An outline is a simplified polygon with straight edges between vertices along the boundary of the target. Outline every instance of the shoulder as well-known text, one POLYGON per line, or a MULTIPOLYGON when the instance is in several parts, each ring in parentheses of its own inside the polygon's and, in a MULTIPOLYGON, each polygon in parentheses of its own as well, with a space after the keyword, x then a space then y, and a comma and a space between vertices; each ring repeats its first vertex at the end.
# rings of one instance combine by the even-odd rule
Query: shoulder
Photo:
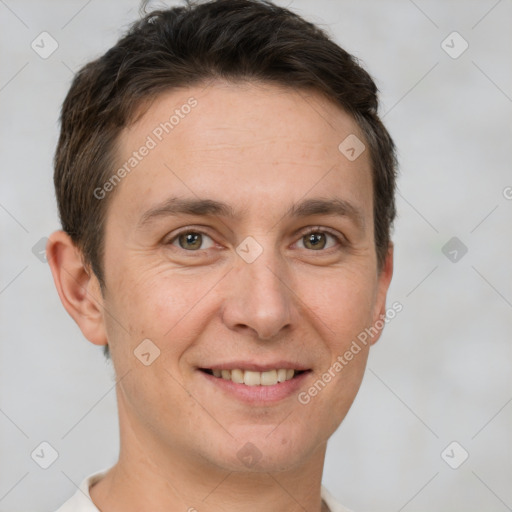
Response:
POLYGON ((321 488, 321 496, 328 506, 331 512, 352 512, 351 510, 343 506, 339 503, 336 500, 328 490, 323 485, 321 488))
POLYGON ((110 468, 105 468, 86 477, 81 483, 79 487, 73 495, 63 504, 55 512, 100 512, 93 502, 90 496, 89 489, 93 484, 99 480, 108 472, 110 468))

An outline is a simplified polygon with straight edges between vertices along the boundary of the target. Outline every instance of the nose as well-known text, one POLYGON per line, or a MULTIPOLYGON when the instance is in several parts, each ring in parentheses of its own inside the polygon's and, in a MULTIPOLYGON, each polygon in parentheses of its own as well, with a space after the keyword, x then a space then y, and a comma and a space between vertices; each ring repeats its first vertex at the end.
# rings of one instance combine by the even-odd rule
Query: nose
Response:
POLYGON ((268 340, 275 338, 286 328, 291 328, 296 316, 296 298, 291 288, 291 284, 284 263, 277 254, 273 254, 271 250, 264 250, 262 254, 254 261, 250 263, 238 257, 226 287, 225 300, 223 301, 222 316, 225 325, 232 330, 241 332, 246 331, 252 331, 259 339, 268 340))

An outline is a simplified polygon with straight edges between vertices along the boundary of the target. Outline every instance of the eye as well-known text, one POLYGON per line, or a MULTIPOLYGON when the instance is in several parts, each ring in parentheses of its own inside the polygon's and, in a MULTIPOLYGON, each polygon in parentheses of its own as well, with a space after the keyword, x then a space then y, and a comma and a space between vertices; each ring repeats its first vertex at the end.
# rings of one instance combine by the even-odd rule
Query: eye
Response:
POLYGON ((186 231, 182 231, 169 240, 168 245, 174 245, 182 249, 191 251, 195 251, 207 249, 213 246, 213 240, 209 236, 204 233, 200 231, 195 231, 190 230, 186 231), (212 242, 205 247, 201 247, 204 240, 204 236, 212 242))
POLYGON ((322 229, 318 227, 315 227, 303 234, 300 240, 305 242, 304 243, 305 248, 317 251, 318 250, 329 249, 337 245, 341 245, 341 241, 339 237, 328 231, 322 229), (328 243, 329 238, 335 241, 335 243, 328 247, 326 247, 328 243))
MULTIPOLYGON (((171 245, 190 252, 196 252, 214 247, 214 243, 211 237, 205 233, 199 230, 194 230, 188 229, 180 232, 173 236, 166 244, 171 245)), ((343 245, 342 238, 329 231, 320 227, 314 227, 303 233, 298 243, 303 241, 305 249, 316 251, 320 251, 330 249, 334 247, 343 245), (329 246, 329 240, 331 240, 331 244, 329 246)))

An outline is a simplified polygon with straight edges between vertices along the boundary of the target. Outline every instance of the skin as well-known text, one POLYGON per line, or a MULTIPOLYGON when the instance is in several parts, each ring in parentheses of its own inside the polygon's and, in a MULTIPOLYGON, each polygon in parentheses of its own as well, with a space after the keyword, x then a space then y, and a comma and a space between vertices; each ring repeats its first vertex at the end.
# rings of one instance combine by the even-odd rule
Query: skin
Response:
POLYGON ((121 181, 111 196, 105 229, 105 296, 65 232, 53 232, 47 247, 49 262, 62 303, 89 341, 100 346, 108 343, 116 373, 121 442, 119 462, 90 491, 93 502, 104 512, 147 510, 250 511, 322 511, 320 492, 326 444, 347 413, 361 385, 370 344, 378 340, 379 334, 305 406, 298 402, 296 393, 271 405, 248 405, 218 390, 197 368, 237 359, 258 362, 289 360, 311 368, 300 390, 307 390, 349 347, 358 334, 385 314, 386 295, 392 274, 392 245, 382 270, 378 271, 374 235, 371 169, 368 150, 351 162, 337 148, 350 133, 364 139, 355 121, 340 108, 315 92, 294 91, 269 84, 217 82, 168 92, 156 98, 147 111, 119 136, 118 163, 122 164, 170 114, 194 96, 198 105, 121 181), (141 228, 136 227, 143 213, 171 196, 212 199, 229 203, 237 217, 183 215, 158 217, 141 228), (341 198, 360 211, 362 223, 348 216, 316 215, 300 218, 286 217, 292 203, 311 198, 341 198), (247 263, 235 250, 248 235, 254 238, 264 251, 253 263, 247 263), (147 337, 160 349, 160 356, 146 367, 133 352, 147 337), (236 455, 249 440, 262 457, 249 468, 236 455), (176 239, 177 229, 190 227, 191 233, 204 232, 202 243, 176 239), (309 243, 305 231, 318 226, 321 232, 316 247, 309 243))

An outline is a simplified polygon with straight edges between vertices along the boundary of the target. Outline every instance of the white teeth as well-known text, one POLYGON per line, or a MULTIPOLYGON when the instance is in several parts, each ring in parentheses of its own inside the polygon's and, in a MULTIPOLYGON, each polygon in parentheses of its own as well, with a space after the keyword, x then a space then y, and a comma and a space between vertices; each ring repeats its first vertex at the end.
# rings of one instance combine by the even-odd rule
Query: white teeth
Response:
POLYGON ((286 379, 287 381, 287 369, 279 369, 277 372, 277 378, 278 382, 284 382, 286 379))
POLYGON ((261 385, 273 385, 277 384, 277 370, 269 370, 271 371, 262 372, 261 375, 261 385))
POLYGON ((231 371, 231 380, 236 383, 244 383, 244 373, 242 370, 238 369, 235 369, 231 371))
POLYGON ((245 371, 244 374, 244 384, 250 386, 260 385, 261 383, 261 373, 259 372, 249 371, 245 371))
POLYGON ((231 370, 212 370, 214 376, 240 384, 242 383, 249 386, 255 386, 260 385, 265 386, 269 386, 289 380, 293 378, 295 374, 295 370, 291 369, 276 369, 263 372, 249 371, 244 371, 240 369, 235 369, 231 370))

